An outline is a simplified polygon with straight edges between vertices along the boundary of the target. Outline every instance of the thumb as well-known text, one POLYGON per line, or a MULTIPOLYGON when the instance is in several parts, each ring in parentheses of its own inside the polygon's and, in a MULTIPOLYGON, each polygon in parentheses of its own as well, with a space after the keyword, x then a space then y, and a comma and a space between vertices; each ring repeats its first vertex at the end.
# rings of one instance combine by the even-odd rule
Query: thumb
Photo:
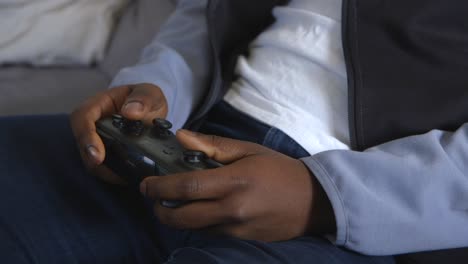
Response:
POLYGON ((139 84, 137 85, 130 86, 130 92, 125 101, 122 107, 121 112, 123 116, 129 119, 136 120, 141 120, 149 125, 156 118, 165 118, 168 110, 167 105, 166 99, 162 92, 160 88, 154 85, 150 84, 139 84))
POLYGON ((257 144, 213 135, 207 135, 182 129, 177 131, 176 137, 182 145, 187 149, 201 151, 205 153, 210 158, 223 163, 231 163, 240 159, 253 155, 266 152, 267 149, 257 144))

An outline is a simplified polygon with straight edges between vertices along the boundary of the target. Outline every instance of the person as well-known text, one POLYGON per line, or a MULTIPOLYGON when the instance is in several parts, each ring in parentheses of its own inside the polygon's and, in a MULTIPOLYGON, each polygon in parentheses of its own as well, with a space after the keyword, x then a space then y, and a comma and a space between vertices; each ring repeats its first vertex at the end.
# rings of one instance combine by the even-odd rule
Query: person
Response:
POLYGON ((65 116, 3 118, 0 122, 0 162, 2 197, 0 207, 4 213, 0 218, 1 254, 6 263, 115 263, 242 263, 395 263, 391 255, 468 246, 466 199, 468 193, 466 143, 468 133, 464 87, 468 81, 463 73, 467 65, 463 35, 465 3, 454 2, 452 6, 431 0, 408 3, 403 1, 369 2, 356 0, 274 1, 265 0, 181 1, 163 30, 145 50, 138 64, 122 70, 115 78, 110 89, 88 100, 71 115, 71 128, 65 116), (121 179, 103 165, 106 150, 96 132, 95 121, 115 113, 148 123, 157 117, 165 117, 173 123, 179 140, 186 148, 200 150, 225 165, 221 168, 145 179, 140 186, 140 194, 124 187, 105 184, 87 173, 79 159, 80 154, 87 168, 107 182, 122 183, 121 179), (187 205, 172 209, 161 206, 158 200, 190 200, 187 205))

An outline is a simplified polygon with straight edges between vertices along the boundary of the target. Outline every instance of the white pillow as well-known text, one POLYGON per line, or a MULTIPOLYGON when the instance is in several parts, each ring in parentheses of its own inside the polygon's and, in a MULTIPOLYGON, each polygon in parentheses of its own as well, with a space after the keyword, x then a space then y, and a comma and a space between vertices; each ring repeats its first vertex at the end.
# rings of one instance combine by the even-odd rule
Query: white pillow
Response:
POLYGON ((0 64, 11 63, 27 63, 40 66, 49 65, 88 65, 100 61, 103 57, 115 23, 116 14, 124 8, 129 0, 0 0, 0 64))

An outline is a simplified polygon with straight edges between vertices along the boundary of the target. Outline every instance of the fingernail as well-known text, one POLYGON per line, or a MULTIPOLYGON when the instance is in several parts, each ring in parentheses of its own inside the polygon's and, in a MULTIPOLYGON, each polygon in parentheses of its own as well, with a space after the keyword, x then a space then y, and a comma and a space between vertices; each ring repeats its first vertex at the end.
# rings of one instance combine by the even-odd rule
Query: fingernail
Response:
POLYGON ((143 196, 146 196, 147 190, 147 183, 144 181, 140 183, 140 191, 143 196))
POLYGON ((137 101, 132 101, 134 102, 128 102, 124 107, 124 111, 136 112, 140 112, 143 111, 144 107, 142 103, 137 101))
POLYGON ((87 145, 86 149, 87 153, 88 156, 93 159, 96 160, 98 159, 99 153, 96 147, 92 145, 87 145))

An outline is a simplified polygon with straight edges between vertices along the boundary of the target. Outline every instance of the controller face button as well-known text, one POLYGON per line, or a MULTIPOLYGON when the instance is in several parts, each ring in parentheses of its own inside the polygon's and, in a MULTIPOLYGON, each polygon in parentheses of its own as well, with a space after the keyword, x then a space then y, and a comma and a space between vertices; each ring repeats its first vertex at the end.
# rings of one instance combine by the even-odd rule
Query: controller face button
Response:
POLYGON ((202 152, 200 151, 188 150, 183 153, 184 155, 184 161, 191 164, 197 164, 201 162, 205 159, 205 154, 202 152))

